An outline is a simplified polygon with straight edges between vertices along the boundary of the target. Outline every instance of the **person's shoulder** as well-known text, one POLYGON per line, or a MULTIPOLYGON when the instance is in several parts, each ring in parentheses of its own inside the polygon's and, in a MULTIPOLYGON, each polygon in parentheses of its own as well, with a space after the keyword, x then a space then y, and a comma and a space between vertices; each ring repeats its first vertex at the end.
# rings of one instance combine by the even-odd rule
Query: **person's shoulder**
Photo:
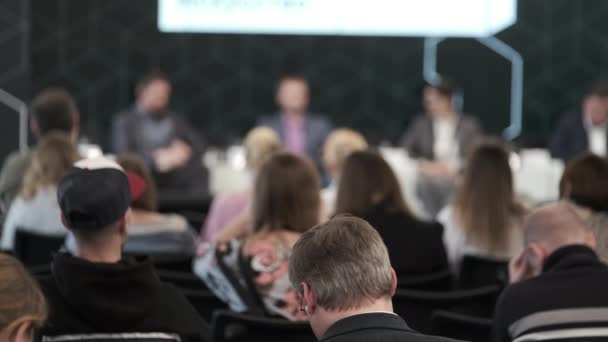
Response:
POLYGON ((559 121, 561 125, 571 125, 577 123, 583 123, 583 116, 580 112, 572 111, 567 111, 559 115, 559 121))
POLYGON ((281 119, 281 115, 277 113, 273 113, 271 114, 265 114, 261 116, 260 117, 257 121, 257 126, 268 126, 280 123, 281 119))

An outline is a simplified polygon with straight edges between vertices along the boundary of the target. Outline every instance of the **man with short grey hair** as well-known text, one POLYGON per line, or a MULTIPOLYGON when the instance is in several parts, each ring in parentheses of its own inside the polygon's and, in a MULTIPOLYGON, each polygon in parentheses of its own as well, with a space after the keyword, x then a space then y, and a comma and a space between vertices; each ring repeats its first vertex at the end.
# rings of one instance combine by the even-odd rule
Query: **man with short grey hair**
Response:
POLYGON ((502 294, 498 302, 494 319, 493 336, 495 342, 559 340, 577 341, 600 340, 605 341, 608 337, 608 266, 601 262, 594 250, 596 241, 585 220, 571 203, 563 201, 542 206, 529 215, 523 224, 525 245, 520 256, 513 259, 510 265, 511 285, 502 294))
POLYGON ((396 288, 396 275, 391 266, 387 250, 378 232, 364 220, 349 216, 338 216, 304 233, 295 245, 290 259, 289 270, 290 282, 302 295, 302 307, 316 336, 323 342, 358 341, 372 341, 447 342, 451 340, 423 335, 410 329, 400 317, 393 313, 391 300, 396 288))

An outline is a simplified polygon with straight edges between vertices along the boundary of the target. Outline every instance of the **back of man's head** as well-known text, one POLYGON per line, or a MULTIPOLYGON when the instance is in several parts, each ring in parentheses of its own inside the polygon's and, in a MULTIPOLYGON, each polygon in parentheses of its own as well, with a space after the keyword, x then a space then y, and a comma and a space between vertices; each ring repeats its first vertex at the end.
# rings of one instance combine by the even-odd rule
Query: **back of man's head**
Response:
POLYGON ((304 233, 295 245, 290 259, 289 270, 290 281, 296 289, 302 289, 303 283, 307 284, 316 298, 316 304, 327 311, 338 312, 359 309, 380 300, 386 300, 390 302, 394 285, 394 280, 387 249, 377 231, 365 221, 356 217, 344 216, 338 216, 323 224, 319 225, 304 233))
POLYGON ((74 99, 65 89, 57 88, 49 88, 44 90, 33 99, 30 109, 33 120, 33 131, 39 138, 52 131, 59 131, 71 134, 75 129, 78 114, 78 110, 74 99))
POLYGON ((592 234, 586 222, 577 212, 575 207, 571 204, 565 201, 558 202, 546 205, 534 211, 525 219, 524 226, 524 237, 526 245, 536 244, 541 245, 549 254, 564 246, 574 244, 584 244, 593 247, 594 241, 590 238, 592 234))
POLYGON ((127 175, 119 165, 112 161, 102 158, 93 158, 79 161, 65 173, 58 186, 58 201, 65 226, 74 234, 78 250, 76 254, 95 254, 94 258, 101 260, 105 258, 120 259, 120 250, 126 239, 126 228, 125 217, 132 199, 140 195, 143 191, 145 185, 141 179, 134 179, 132 174, 127 175), (85 247, 89 251, 82 251, 85 247))

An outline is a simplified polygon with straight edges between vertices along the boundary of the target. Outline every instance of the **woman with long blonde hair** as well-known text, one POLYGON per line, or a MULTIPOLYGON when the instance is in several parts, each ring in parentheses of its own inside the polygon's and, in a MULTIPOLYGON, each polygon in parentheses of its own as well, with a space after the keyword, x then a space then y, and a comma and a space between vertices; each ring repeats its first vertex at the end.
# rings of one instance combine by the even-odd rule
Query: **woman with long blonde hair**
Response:
POLYGON ((459 271, 459 266, 463 256, 468 254, 497 259, 507 260, 518 254, 523 245, 523 232, 521 227, 526 210, 524 206, 517 200, 514 189, 512 172, 509 163, 509 153, 502 143, 496 140, 487 140, 474 148, 469 156, 462 178, 457 187, 452 204, 443 209, 437 218, 444 226, 444 241, 451 266, 455 271, 459 271))
POLYGON ((42 235, 61 237, 67 235, 67 231, 61 222, 61 213, 57 201, 57 184, 65 172, 69 168, 80 158, 77 148, 68 135, 60 132, 53 132, 45 136, 39 143, 33 153, 32 159, 24 177, 23 187, 9 209, 3 228, 1 246, 5 250, 12 250, 14 246, 15 232, 19 229, 42 235))
POLYGON ((0 254, 0 341, 13 342, 29 342, 33 341, 34 333, 36 329, 40 328, 46 319, 47 315, 47 307, 45 299, 37 283, 18 260, 11 256, 4 254, 0 254))

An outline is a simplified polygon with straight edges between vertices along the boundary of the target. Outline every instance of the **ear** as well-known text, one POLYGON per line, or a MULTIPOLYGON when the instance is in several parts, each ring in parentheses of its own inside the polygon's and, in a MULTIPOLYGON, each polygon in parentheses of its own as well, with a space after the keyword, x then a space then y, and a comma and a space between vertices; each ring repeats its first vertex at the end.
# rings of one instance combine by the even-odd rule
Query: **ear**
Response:
POLYGON ((395 270, 391 267, 391 296, 392 298, 395 294, 397 286, 397 278, 395 270))
POLYGON ((539 275, 542 271, 543 266, 545 260, 548 255, 547 251, 542 245, 535 243, 531 243, 526 250, 528 262, 532 268, 532 275, 535 276, 539 275))
POLYGON ((303 282, 301 284, 302 290, 302 294, 304 302, 304 305, 307 315, 309 315, 313 314, 316 309, 316 299, 314 294, 311 288, 307 283, 303 282))
POLYGON ((597 240, 595 236, 592 231, 586 231, 585 234, 584 243, 588 246, 595 250, 597 245, 597 240))
POLYGON ((65 217, 63 213, 61 215, 61 221, 64 227, 69 231, 71 231, 68 225, 67 225, 65 217))
POLYGON ((12 334, 11 339, 12 337, 12 342, 31 342, 33 339, 31 326, 31 322, 27 321, 19 325, 19 326, 16 331, 12 334))

